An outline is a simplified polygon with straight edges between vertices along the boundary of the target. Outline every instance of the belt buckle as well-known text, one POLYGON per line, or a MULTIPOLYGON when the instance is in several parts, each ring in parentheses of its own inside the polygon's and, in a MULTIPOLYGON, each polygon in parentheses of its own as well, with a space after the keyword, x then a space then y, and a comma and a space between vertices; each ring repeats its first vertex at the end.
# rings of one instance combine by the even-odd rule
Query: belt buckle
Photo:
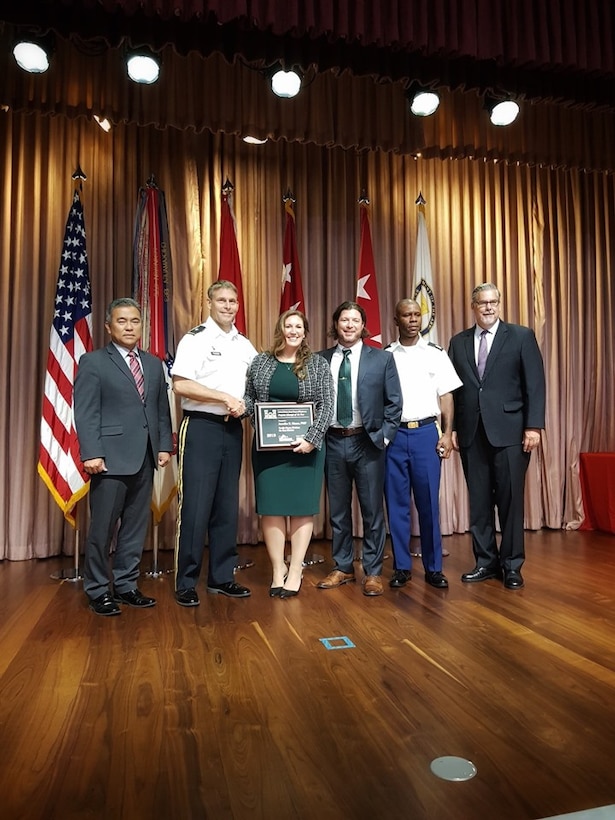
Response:
POLYGON ((405 423, 405 427, 406 425, 408 429, 416 429, 420 426, 418 421, 410 421, 405 423))

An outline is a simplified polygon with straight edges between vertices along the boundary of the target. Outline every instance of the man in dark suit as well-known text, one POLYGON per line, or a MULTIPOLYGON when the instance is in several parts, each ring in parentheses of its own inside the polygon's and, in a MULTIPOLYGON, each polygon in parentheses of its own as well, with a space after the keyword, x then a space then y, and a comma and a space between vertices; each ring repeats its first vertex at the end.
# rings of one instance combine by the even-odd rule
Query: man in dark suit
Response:
POLYGON ((540 432, 545 422, 545 382, 543 360, 533 331, 529 328, 500 321, 500 292, 493 283, 485 283, 473 289, 471 306, 477 325, 454 336, 450 342, 449 356, 463 384, 454 394, 455 409, 453 443, 460 452, 469 493, 470 509, 470 528, 476 565, 473 570, 462 575, 461 581, 468 583, 503 577, 505 588, 520 589, 524 583, 520 570, 524 560, 524 485, 531 452, 540 445, 540 432), (497 507, 501 530, 501 542, 498 550, 495 531, 495 507, 497 507))
POLYGON ((383 503, 386 446, 394 439, 401 419, 402 401, 401 386, 392 353, 363 344, 363 340, 367 335, 365 310, 355 302, 347 301, 338 306, 333 315, 332 335, 338 342, 336 346, 322 352, 330 365, 336 390, 336 414, 327 434, 325 471, 332 531, 332 554, 336 568, 317 586, 322 589, 330 589, 355 580, 353 564, 354 553, 352 535, 352 489, 355 484, 363 521, 363 541, 362 558, 364 573, 363 593, 369 597, 383 594, 381 577, 384 546, 386 536, 383 503))
POLYGON ((143 595, 137 587, 138 572, 149 516, 154 468, 167 466, 173 447, 169 403, 162 364, 158 358, 137 348, 142 328, 140 307, 137 302, 127 297, 112 301, 107 311, 105 326, 112 341, 105 347, 80 357, 74 392, 75 422, 84 469, 90 476, 90 500, 91 520, 85 548, 84 588, 89 600, 89 607, 97 614, 107 616, 120 614, 119 602, 137 607, 155 606, 155 599, 143 595), (118 521, 115 550, 112 559, 112 589, 109 574, 109 550, 118 521))

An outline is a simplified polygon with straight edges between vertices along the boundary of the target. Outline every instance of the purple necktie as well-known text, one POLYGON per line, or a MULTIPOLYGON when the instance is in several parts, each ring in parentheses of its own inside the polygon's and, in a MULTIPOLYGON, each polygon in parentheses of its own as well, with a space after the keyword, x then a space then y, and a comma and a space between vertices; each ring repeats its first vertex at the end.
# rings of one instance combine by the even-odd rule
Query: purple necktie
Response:
POLYGON ((479 378, 482 380, 484 373, 488 354, 487 341, 487 330, 483 330, 480 335, 478 354, 477 367, 479 378))
POLYGON ((144 378, 138 359, 138 354, 133 350, 128 353, 129 359, 130 369, 134 378, 138 391, 142 400, 144 400, 145 395, 144 388, 144 378))

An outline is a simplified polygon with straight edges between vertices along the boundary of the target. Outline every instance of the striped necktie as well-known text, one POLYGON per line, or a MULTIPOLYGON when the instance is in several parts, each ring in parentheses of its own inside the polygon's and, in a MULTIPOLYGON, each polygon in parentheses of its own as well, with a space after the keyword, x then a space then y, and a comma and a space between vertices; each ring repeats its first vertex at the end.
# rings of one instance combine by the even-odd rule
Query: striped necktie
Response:
POLYGON ((135 381, 139 393, 142 401, 145 397, 144 384, 144 378, 136 351, 133 350, 128 353, 130 369, 135 381))

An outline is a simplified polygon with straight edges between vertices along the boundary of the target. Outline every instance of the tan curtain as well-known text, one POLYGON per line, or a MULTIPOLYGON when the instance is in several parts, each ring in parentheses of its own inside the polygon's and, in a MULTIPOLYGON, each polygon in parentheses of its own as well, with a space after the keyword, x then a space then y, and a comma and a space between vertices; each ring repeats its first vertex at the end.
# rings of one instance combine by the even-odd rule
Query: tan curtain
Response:
MULTIPOLYGON (((416 239, 416 197, 420 189, 427 201, 427 219, 438 308, 438 331, 441 345, 470 322, 469 293, 476 282, 493 279, 503 291, 503 317, 535 327, 544 354, 548 385, 548 418, 543 453, 531 463, 527 489, 527 527, 575 527, 583 517, 578 480, 578 452, 586 450, 615 450, 613 395, 615 220, 613 176, 477 160, 420 159, 377 151, 366 153, 280 141, 251 147, 234 137, 121 125, 106 135, 92 121, 0 112, 0 350, 3 388, 0 409, 0 558, 21 559, 71 552, 74 538, 36 472, 43 377, 63 231, 72 192, 71 174, 78 161, 88 176, 83 195, 93 295, 95 345, 104 344, 103 313, 110 298, 130 292, 132 235, 138 187, 153 173, 167 197, 174 271, 174 321, 180 335, 204 317, 204 290, 217 275, 221 184, 227 176, 233 181, 249 335, 259 349, 268 344, 278 309, 284 215, 281 196, 289 186, 297 198, 297 235, 314 348, 324 347, 331 313, 341 300, 354 296, 359 244, 359 194, 365 187, 372 202, 372 232, 379 284, 384 339, 393 339, 392 310, 397 299, 411 291, 416 239)), ((457 456, 445 468, 442 517, 444 532, 463 531, 468 527, 465 488, 457 456)), ((239 542, 252 543, 258 539, 258 522, 254 514, 249 455, 245 452, 239 542)), ((174 523, 172 513, 163 524, 163 546, 172 545, 174 523)), ((324 516, 320 515, 316 530, 323 532, 324 516)))
POLYGON ((615 170, 615 110, 580 111, 560 105, 523 103, 519 119, 509 128, 492 127, 477 92, 441 91, 441 104, 435 116, 423 119, 408 115, 404 82, 377 82, 370 76, 354 76, 349 72, 307 70, 302 94, 291 100, 274 97, 263 74, 237 57, 232 64, 216 53, 204 58, 194 52, 182 58, 169 46, 163 49, 160 81, 150 87, 132 83, 126 77, 123 50, 102 48, 96 53, 84 52, 83 46, 58 38, 50 71, 41 75, 31 75, 19 69, 9 56, 10 32, 0 30, 0 57, 5 59, 6 71, 0 74, 0 104, 6 103, 13 112, 33 112, 91 119, 95 114, 115 124, 130 123, 146 126, 264 138, 364 150, 380 150, 429 158, 473 158, 589 170, 615 170))

